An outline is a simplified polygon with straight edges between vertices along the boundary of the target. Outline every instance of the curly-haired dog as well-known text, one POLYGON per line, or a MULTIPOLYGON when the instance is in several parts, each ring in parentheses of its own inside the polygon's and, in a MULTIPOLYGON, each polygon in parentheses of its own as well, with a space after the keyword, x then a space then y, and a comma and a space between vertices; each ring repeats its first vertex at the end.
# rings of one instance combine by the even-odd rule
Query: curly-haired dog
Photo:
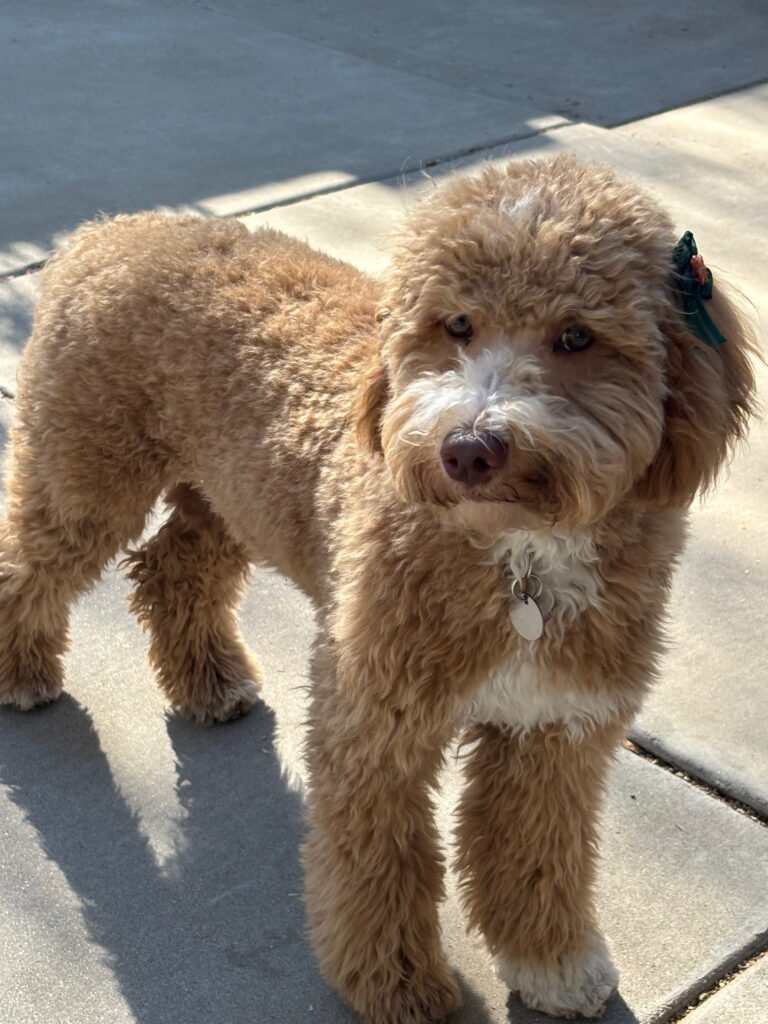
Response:
POLYGON ((250 562, 271 564, 297 582, 318 607, 321 631, 315 654, 308 758, 311 773, 306 895, 314 944, 325 975, 369 1024, 436 1020, 459 1004, 459 990, 441 950, 437 911, 444 869, 429 796, 448 743, 463 734, 466 783, 457 818, 458 865, 470 922, 482 932, 507 984, 531 1005, 556 1015, 598 1015, 618 981, 593 910, 596 818, 609 762, 654 675, 662 642, 662 613, 692 498, 708 486, 745 427, 753 392, 747 333, 717 287, 704 313, 709 274, 692 247, 674 264, 672 226, 653 202, 603 169, 562 157, 550 162, 520 162, 453 179, 415 207, 382 284, 269 229, 252 235, 237 223, 147 214, 83 227, 50 266, 21 372, 8 483, 9 513, 1 536, 0 699, 23 709, 52 700, 60 693, 69 603, 97 579, 106 561, 139 536, 155 499, 166 491, 171 515, 154 538, 130 555, 134 610, 148 627, 159 682, 174 707, 203 721, 228 719, 254 704, 259 672, 240 639, 234 612, 250 562))

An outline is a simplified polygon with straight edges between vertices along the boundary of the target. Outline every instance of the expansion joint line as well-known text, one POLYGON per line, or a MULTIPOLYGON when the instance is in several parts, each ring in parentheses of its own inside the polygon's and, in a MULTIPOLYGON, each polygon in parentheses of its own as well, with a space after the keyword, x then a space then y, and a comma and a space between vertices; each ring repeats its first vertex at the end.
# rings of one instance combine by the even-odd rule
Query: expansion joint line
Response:
POLYGON ((637 756, 671 774, 721 803, 725 804, 764 827, 768 827, 768 816, 745 802, 731 795, 728 791, 705 778, 697 776, 687 768, 683 768, 673 762, 660 756, 652 750, 645 747, 634 738, 625 740, 624 747, 637 756))

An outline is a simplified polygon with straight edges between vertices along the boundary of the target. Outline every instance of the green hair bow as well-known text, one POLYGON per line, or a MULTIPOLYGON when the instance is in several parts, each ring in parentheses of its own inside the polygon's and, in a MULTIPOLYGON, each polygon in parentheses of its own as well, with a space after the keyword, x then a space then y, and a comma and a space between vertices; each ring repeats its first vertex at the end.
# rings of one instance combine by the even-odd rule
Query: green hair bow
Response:
POLYGON ((713 296, 713 276, 700 255, 693 234, 687 230, 675 247, 673 253, 673 269, 674 288, 681 300, 686 324, 695 335, 707 345, 714 349, 727 341, 718 329, 702 304, 713 296))

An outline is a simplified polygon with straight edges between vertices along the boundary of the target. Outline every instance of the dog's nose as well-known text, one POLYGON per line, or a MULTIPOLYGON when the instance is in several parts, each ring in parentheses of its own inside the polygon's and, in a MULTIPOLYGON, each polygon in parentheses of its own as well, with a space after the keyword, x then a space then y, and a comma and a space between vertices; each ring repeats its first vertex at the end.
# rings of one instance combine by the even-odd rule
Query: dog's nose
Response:
POLYGON ((489 483, 506 462, 508 451, 506 444, 496 435, 488 431, 483 431, 477 434, 471 432, 453 431, 443 441, 440 453, 442 462, 446 472, 453 479, 469 486, 489 483))

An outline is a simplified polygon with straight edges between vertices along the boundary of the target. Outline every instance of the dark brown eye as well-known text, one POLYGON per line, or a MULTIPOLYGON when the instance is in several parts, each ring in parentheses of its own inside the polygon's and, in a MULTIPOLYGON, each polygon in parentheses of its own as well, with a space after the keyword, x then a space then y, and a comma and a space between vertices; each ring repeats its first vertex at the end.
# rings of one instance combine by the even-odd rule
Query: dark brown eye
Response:
POLYGON ((468 316, 464 315, 459 315, 445 322, 446 331, 452 336, 468 344, 472 337, 473 333, 473 326, 468 316))
POLYGON ((591 346, 594 341, 594 336, 583 328, 571 326, 564 329, 553 344, 553 351, 559 351, 578 352, 583 351, 591 346))

